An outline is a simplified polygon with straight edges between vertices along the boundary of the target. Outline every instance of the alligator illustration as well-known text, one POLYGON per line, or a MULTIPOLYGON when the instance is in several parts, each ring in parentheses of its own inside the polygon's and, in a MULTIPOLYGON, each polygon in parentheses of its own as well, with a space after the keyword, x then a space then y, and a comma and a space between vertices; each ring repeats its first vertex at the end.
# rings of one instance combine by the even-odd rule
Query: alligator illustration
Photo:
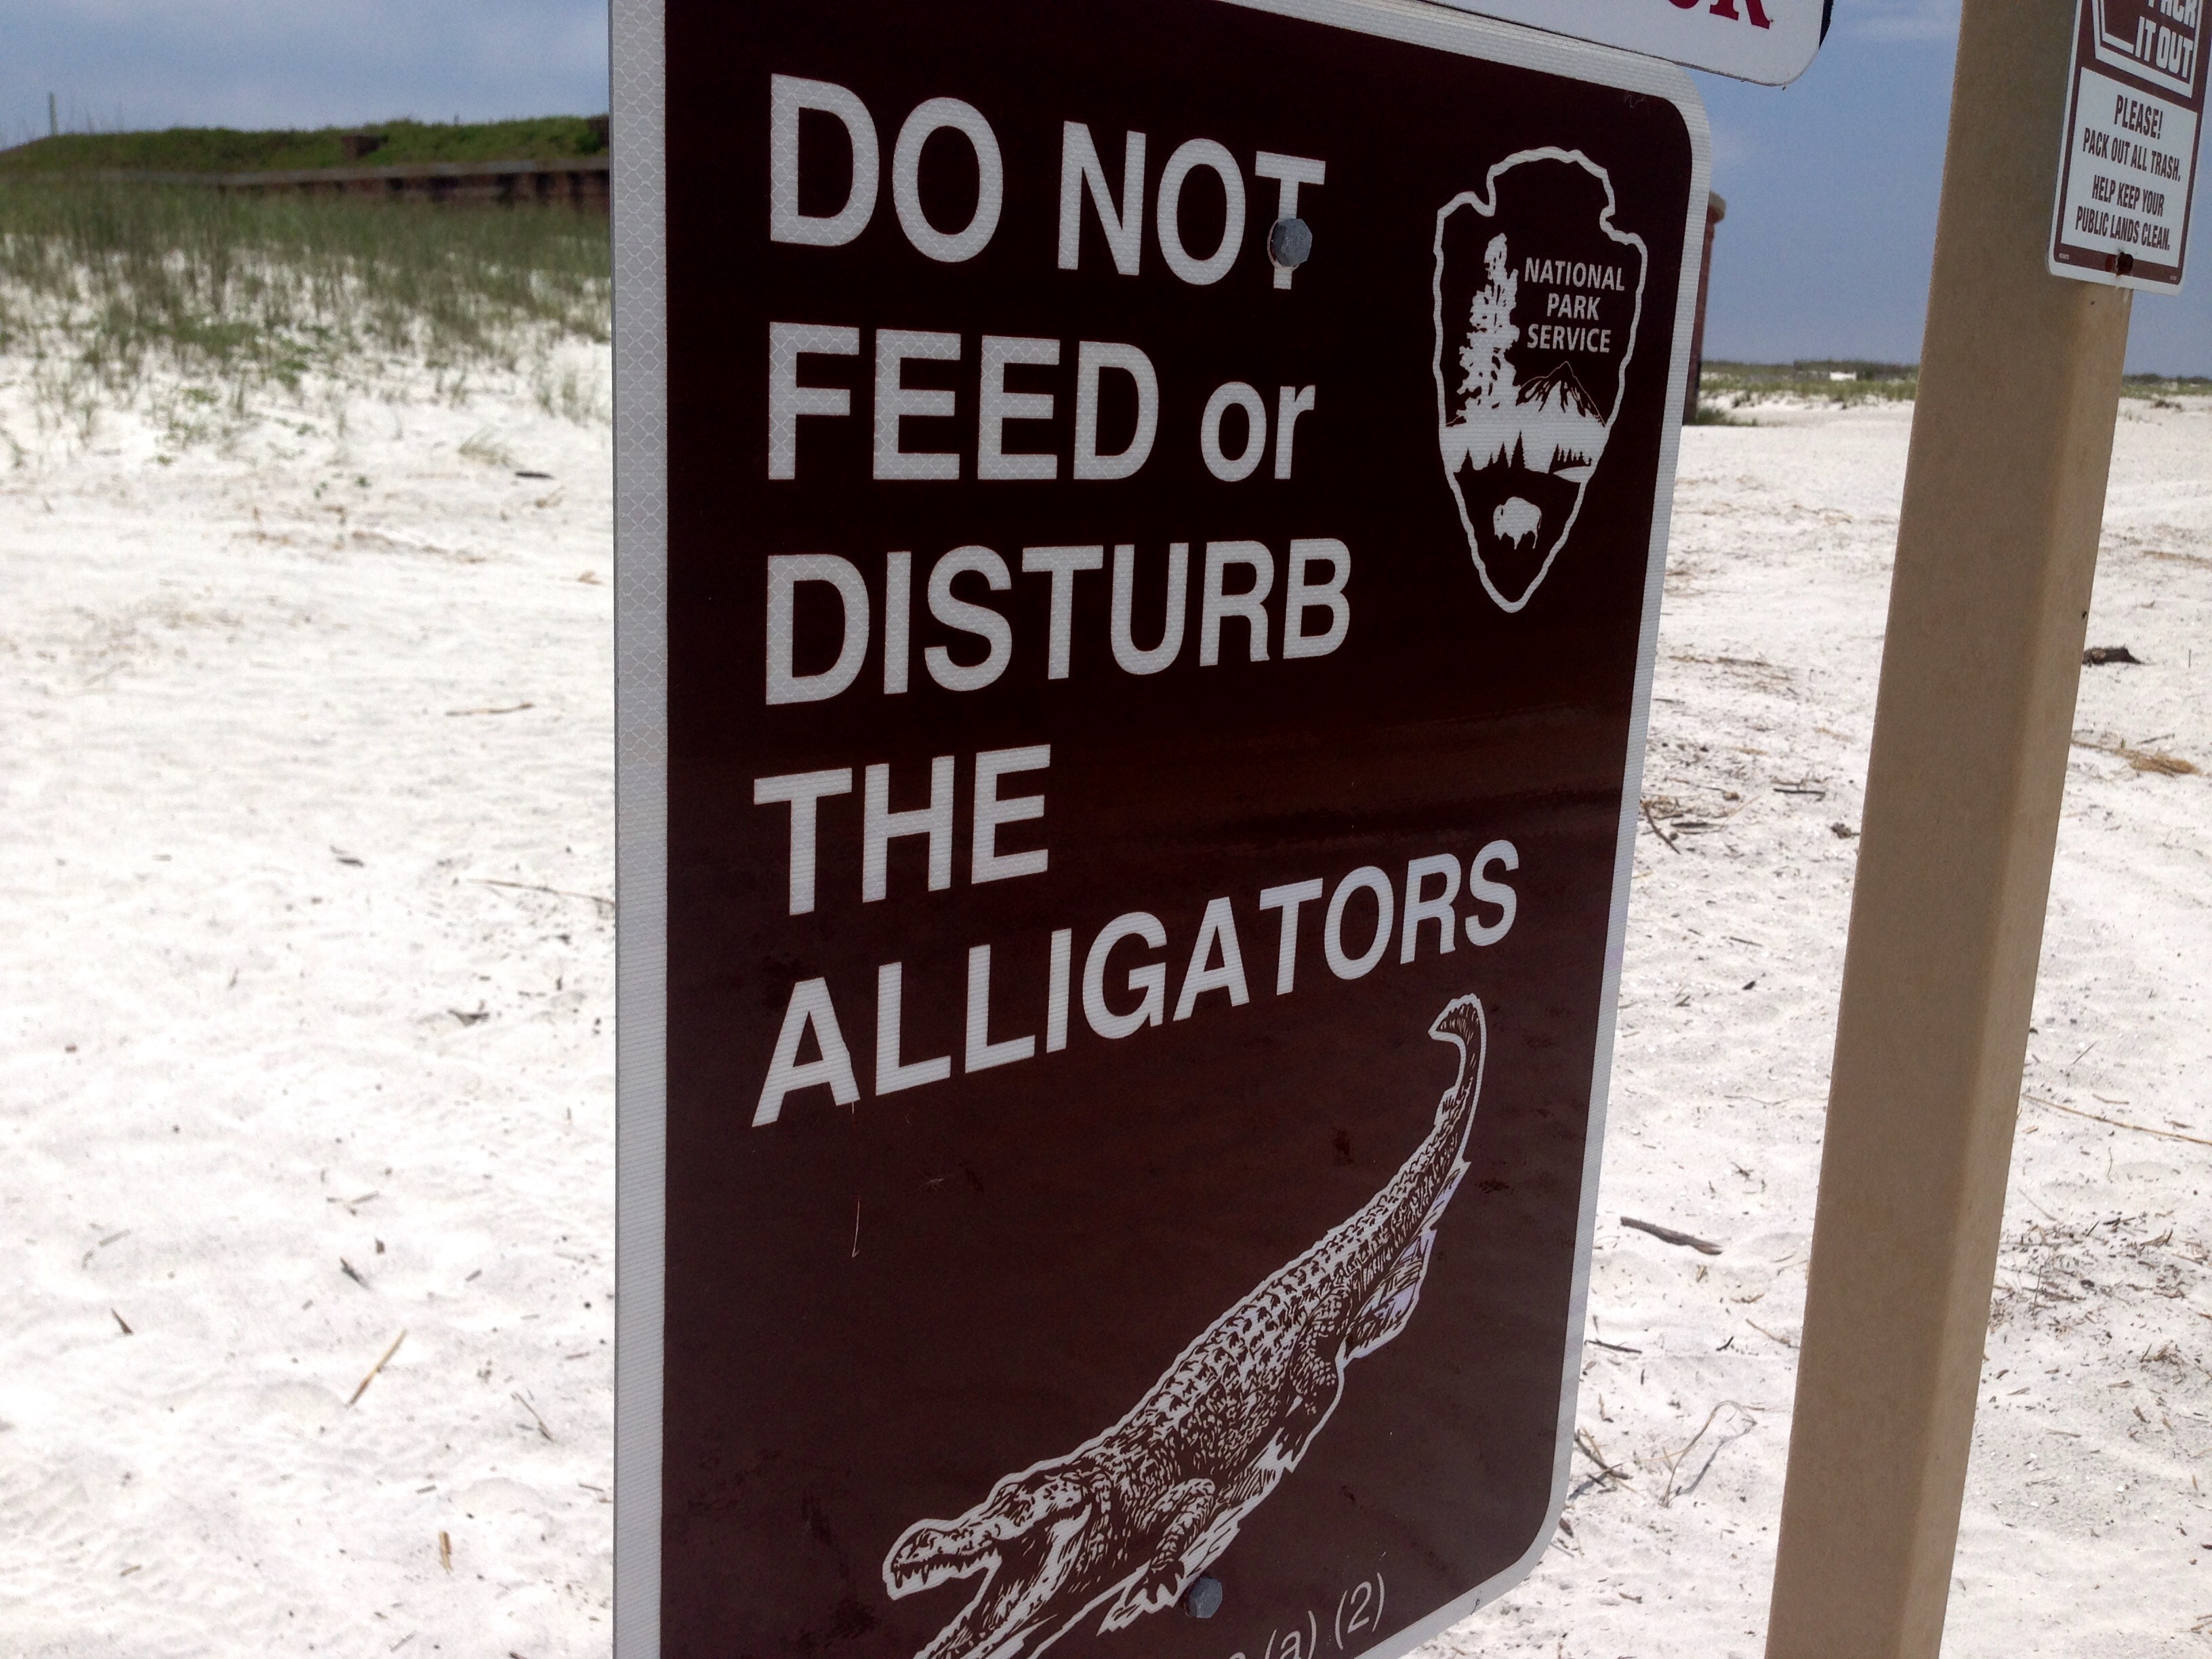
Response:
POLYGON ((915 1659, 1007 1659, 1042 1650, 1109 1599, 1099 1628, 1110 1632, 1172 1605, 1235 1539, 1240 1522, 1295 1468, 1340 1400, 1347 1364, 1377 1350, 1406 1328, 1419 1299, 1439 1222, 1468 1167, 1463 1155, 1480 1090, 1487 1036, 1480 1002, 1471 995, 1449 1004, 1429 1032, 1460 1048, 1460 1071, 1426 1137, 1372 1200, 1242 1298, 1188 1346, 1125 1418, 1074 1451, 1001 1479, 983 1502, 955 1521, 920 1521, 901 1536, 883 1564, 884 1583, 894 1599, 981 1574, 981 1587, 915 1659))

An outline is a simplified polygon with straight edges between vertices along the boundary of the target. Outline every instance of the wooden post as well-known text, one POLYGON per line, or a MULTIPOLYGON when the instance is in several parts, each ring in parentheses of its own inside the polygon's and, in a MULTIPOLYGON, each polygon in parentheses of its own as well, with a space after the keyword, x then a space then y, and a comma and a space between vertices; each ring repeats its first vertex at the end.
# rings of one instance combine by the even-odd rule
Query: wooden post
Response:
POLYGON ((2126 342, 2129 294, 2048 275, 2046 256, 2075 0, 1965 0, 1929 304, 1893 586, 1842 996, 1768 1641, 1769 1659, 1869 1659, 1937 1654, 1944 1619, 2126 342))
POLYGON ((1685 424, 1695 422, 1698 404, 1712 256, 1717 227, 1726 217, 1726 202, 1718 193, 1709 193, 1695 312, 1689 369, 1686 379, 1682 420, 1685 424))

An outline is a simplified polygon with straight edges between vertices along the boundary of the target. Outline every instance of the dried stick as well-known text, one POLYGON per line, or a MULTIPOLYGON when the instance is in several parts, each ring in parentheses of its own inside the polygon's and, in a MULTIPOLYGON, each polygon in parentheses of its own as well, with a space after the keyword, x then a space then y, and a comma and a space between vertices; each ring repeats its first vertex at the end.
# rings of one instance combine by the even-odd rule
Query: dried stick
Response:
POLYGON ((2203 1146, 2212 1146, 2212 1140, 2185 1133, 2127 1122, 2024 1092, 2021 1097, 2046 1107, 2112 1127, 2158 1137, 2203 1146))
POLYGON ((1734 1400, 1725 1400, 1717 1403, 1698 1431, 1681 1449, 1671 1456, 1664 1456, 1669 1473, 1666 1489, 1660 1501, 1662 1507, 1668 1506, 1674 1492, 1674 1483, 1680 1464, 1705 1433, 1721 1409, 1730 1406, 1754 1419, 1756 1414, 1752 1409, 1734 1400))
POLYGON ((349 1409, 356 1402, 400 1346, 407 1334, 404 1328, 368 1371, 347 1402, 349 1409))
POLYGON ((1704 1255, 1717 1255, 1722 1253, 1723 1247, 1710 1241, 1668 1227, 1624 1215, 1620 1218, 1620 1224, 1644 1232, 1670 1244, 1691 1248, 1704 1255))
POLYGON ((1622 1484, 1632 1480, 1632 1476, 1610 1464, 1588 1430, 1577 1429, 1573 1443, 1599 1471, 1601 1476, 1622 1484))
POLYGON ((513 1393, 511 1397, 518 1403, 521 1404, 532 1417, 542 1437, 550 1443, 554 1438, 542 1417, 534 1406, 519 1391, 513 1393))
POLYGON ((608 896, 568 890, 562 890, 543 884, 516 882, 499 878, 469 878, 476 884, 521 890, 535 891, 556 896, 576 897, 587 900, 612 911, 617 901, 608 896))

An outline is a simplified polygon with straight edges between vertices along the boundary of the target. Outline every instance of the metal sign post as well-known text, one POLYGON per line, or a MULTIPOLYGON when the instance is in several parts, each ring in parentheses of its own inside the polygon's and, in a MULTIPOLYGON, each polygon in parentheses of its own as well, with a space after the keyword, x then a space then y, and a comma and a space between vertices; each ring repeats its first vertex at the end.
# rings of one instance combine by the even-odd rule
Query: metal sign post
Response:
POLYGON ((1540 1558, 1565 1493, 1599 1154, 1672 477, 1709 185, 1704 113, 1680 70, 1481 18, 1365 0, 959 0, 776 6, 620 0, 615 13, 621 969, 616 1626, 620 1654, 1315 1658, 1399 1652, 1500 1593, 1540 1558))
POLYGON ((1892 594, 1838 1024, 1767 1651, 1773 1659, 1895 1659, 1936 1654, 1942 1631, 2126 342, 2130 295, 2053 277, 2045 264, 2055 165, 2050 132, 2066 104, 2073 6, 2066 0, 1966 0, 1929 304, 1892 594))

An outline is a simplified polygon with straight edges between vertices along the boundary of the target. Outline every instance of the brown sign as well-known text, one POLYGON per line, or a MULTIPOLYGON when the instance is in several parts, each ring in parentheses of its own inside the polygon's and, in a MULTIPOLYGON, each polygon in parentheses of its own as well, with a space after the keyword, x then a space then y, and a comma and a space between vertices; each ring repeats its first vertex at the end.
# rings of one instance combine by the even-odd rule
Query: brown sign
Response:
POLYGON ((2182 283, 2196 161, 2205 100, 2204 0, 2076 0, 2075 44, 2053 221, 2051 268, 2055 274, 2134 288, 2174 290, 2182 283))
POLYGON ((1661 560, 1707 175, 1704 115, 1680 72, 1466 17, 1332 0, 740 6, 617 9, 617 122, 665 123, 665 169, 617 181, 623 736, 623 1340, 617 1431, 617 1651, 686 1656, 1287 1659, 1401 1650, 1528 1571, 1562 1502, 1661 560))

